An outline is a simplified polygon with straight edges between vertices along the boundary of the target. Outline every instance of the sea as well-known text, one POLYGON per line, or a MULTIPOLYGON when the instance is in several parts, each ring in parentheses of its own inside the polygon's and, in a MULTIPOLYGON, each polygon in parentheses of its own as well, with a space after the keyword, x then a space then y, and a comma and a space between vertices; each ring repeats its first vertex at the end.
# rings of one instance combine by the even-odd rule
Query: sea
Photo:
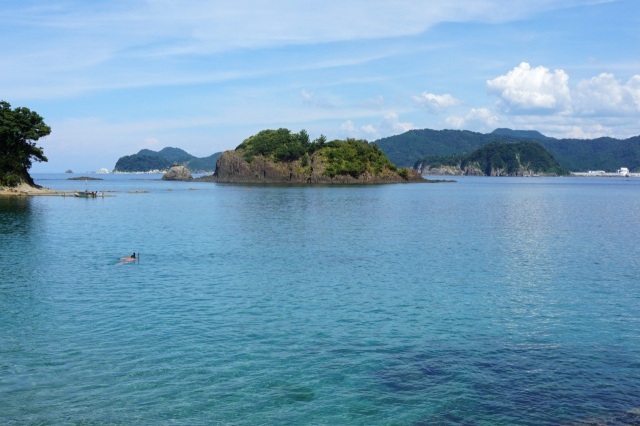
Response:
POLYGON ((99 197, 86 199, 70 196, 0 197, 0 423, 4 425, 97 425, 166 424, 191 425, 640 425, 640 178, 549 178, 456 177, 456 182, 354 186, 274 186, 162 181, 159 175, 95 175, 103 180, 68 180, 70 174, 33 174, 36 183, 60 191, 96 191, 99 197), (136 252, 135 263, 120 260, 136 252))

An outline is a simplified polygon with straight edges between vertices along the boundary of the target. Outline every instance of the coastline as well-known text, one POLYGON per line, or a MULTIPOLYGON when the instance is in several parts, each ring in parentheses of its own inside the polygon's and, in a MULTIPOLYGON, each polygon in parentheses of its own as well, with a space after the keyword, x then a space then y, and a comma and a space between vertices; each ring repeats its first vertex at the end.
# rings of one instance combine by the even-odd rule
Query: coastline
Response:
POLYGON ((0 186, 0 196, 60 196, 64 194, 60 192, 52 190, 48 188, 31 186, 27 184, 23 183, 15 187, 6 187, 0 186))

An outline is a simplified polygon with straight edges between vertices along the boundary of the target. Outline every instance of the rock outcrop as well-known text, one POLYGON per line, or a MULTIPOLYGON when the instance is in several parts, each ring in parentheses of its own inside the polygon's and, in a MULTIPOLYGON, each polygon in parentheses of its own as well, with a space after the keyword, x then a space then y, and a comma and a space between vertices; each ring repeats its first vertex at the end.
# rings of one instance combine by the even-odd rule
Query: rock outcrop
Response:
POLYGON ((174 164, 162 177, 163 180, 182 181, 189 181, 193 179, 192 175, 186 166, 177 164, 174 164))
POLYGON ((476 167, 466 167, 464 170, 459 167, 451 166, 440 166, 432 167, 427 164, 418 164, 415 169, 423 175, 432 176, 484 176, 484 173, 476 167))
POLYGON ((315 154, 310 156, 307 163, 304 167, 301 159, 289 162, 284 162, 269 160, 257 155, 250 163, 244 157, 242 151, 225 151, 219 158, 216 165, 216 170, 213 175, 201 177, 195 180, 228 183, 264 183, 309 184, 371 184, 417 182, 427 182, 417 171, 409 169, 404 169, 400 171, 384 170, 377 174, 366 172, 356 177, 349 175, 337 175, 331 176, 327 175, 323 157, 315 154))

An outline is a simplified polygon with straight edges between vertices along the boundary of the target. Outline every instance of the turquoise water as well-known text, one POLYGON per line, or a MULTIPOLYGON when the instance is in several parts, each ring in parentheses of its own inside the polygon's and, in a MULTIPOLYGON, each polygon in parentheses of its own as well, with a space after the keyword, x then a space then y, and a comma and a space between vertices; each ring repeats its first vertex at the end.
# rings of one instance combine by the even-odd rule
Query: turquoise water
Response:
POLYGON ((640 179, 556 178, 461 178, 457 183, 335 187, 269 187, 159 181, 158 176, 107 175, 104 181, 69 181, 62 175, 34 175, 37 183, 54 189, 112 191, 97 200, 68 197, 0 198, 0 421, 5 424, 355 424, 441 425, 640 424, 640 179), (124 265, 118 258, 140 252, 140 262, 124 265))

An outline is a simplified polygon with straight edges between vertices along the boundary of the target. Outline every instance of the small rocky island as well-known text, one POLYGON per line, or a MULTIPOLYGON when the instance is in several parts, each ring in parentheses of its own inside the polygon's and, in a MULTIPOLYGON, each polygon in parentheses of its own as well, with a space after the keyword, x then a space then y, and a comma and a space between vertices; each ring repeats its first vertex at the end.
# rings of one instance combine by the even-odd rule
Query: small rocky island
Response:
POLYGON ((164 174, 162 178, 163 180, 180 181, 188 181, 193 179, 191 174, 189 170, 185 165, 181 165, 176 163, 174 163, 168 171, 164 174))
POLYGON ((352 139, 327 141, 324 135, 312 142, 305 130, 295 133, 282 128, 277 130, 264 130, 242 142, 235 150, 223 152, 216 162, 216 170, 213 175, 201 177, 193 180, 229 183, 271 183, 304 184, 365 184, 427 182, 417 171, 407 168, 401 169, 392 163, 378 147, 363 140, 352 139))

